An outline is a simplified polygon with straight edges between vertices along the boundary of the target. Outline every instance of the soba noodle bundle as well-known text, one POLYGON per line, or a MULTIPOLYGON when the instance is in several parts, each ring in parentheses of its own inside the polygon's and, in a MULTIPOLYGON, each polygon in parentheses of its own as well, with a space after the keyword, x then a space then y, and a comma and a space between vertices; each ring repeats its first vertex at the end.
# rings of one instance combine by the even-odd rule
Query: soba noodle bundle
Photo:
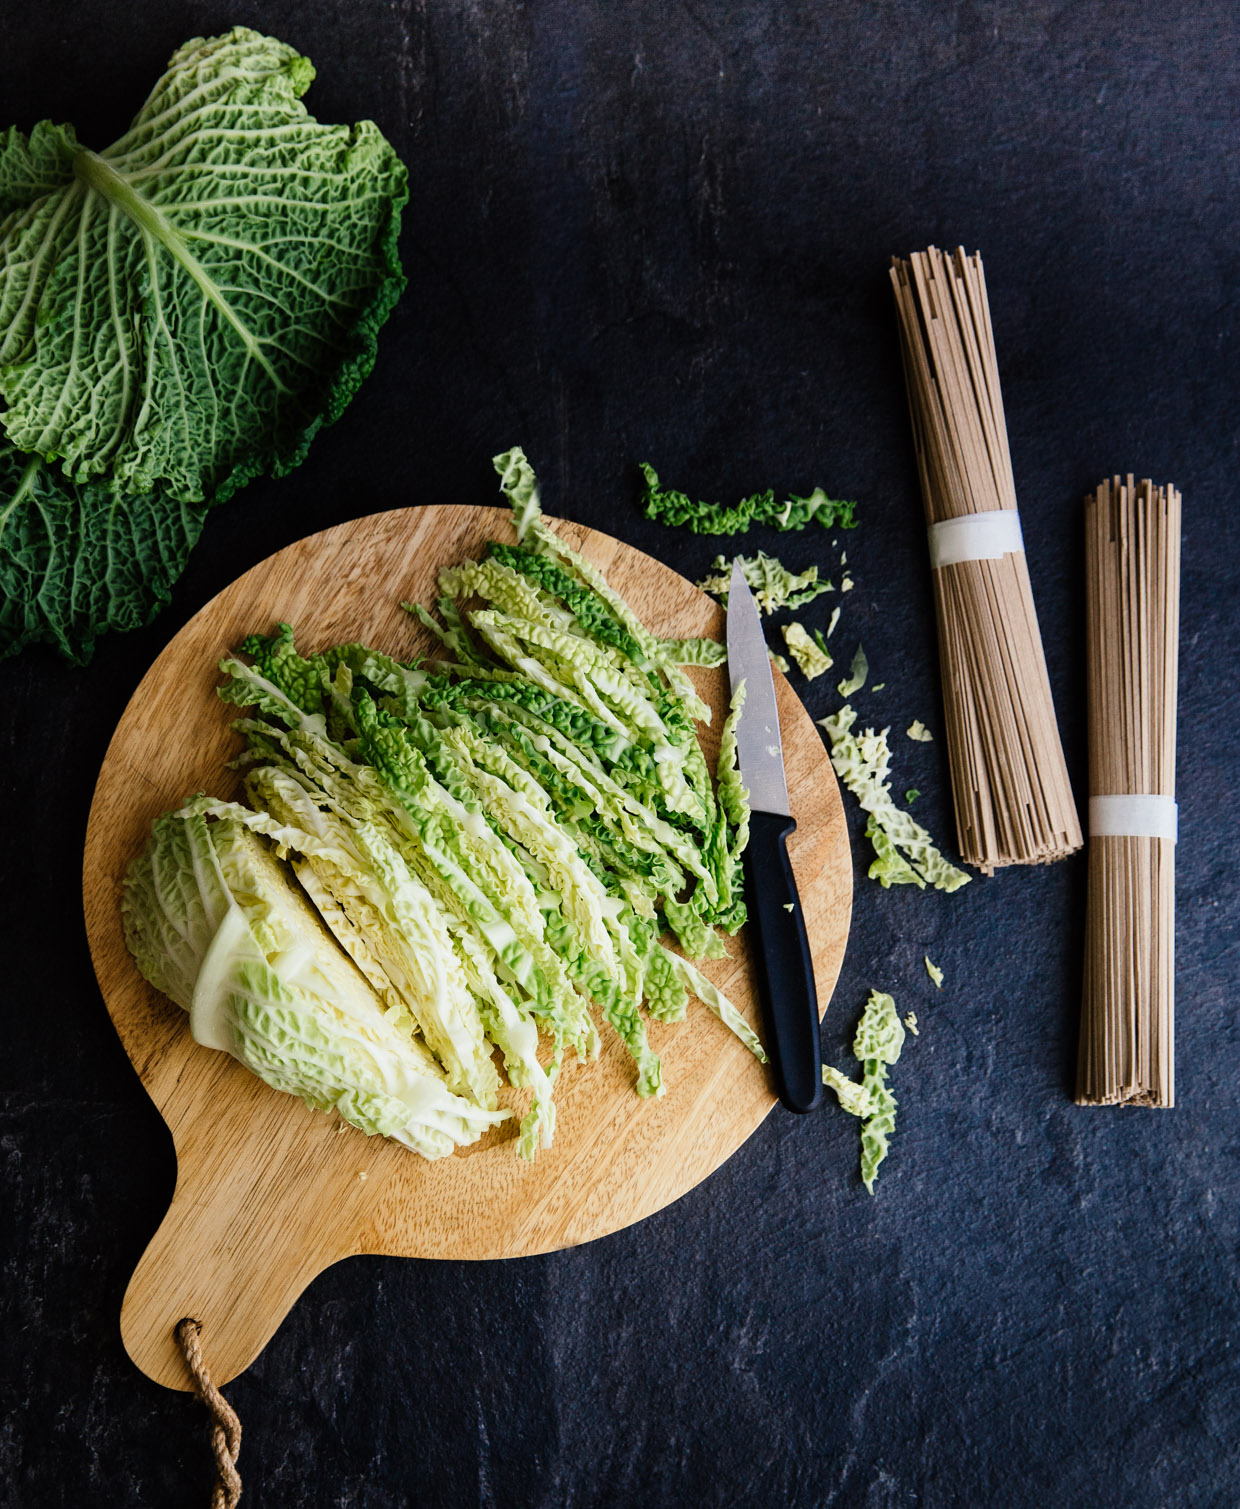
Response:
POLYGON ((1077 1096, 1079 1103, 1173 1106, 1175 763, 1180 553, 1180 497, 1176 489, 1130 478, 1104 482, 1086 502, 1087 627, 1090 764, 1090 828, 1086 953, 1077 1096))
POLYGON ((958 250, 951 258, 933 247, 906 260, 895 258, 890 273, 900 319, 902 350, 934 571, 946 731, 960 852, 966 861, 991 874, 997 866, 1056 861, 1081 847, 1082 835, 1062 752, 1023 547, 981 257, 958 250))

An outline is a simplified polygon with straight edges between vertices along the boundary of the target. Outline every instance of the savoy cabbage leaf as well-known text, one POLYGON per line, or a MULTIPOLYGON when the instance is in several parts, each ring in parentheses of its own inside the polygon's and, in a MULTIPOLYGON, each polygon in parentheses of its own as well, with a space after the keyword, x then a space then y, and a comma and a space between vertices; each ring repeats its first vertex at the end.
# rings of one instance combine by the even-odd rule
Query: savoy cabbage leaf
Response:
POLYGON ((165 605, 203 526, 206 505, 178 503, 163 490, 129 494, 118 493, 102 482, 70 483, 54 464, 22 453, 0 440, 0 658, 36 641, 54 643, 65 657, 80 664, 90 659, 97 634, 106 630, 125 631, 142 627, 165 605))
POLYGON ((100 153, 78 143, 73 128, 42 121, 28 137, 12 128, 0 137, 0 430, 15 450, 47 463, 35 491, 8 460, 0 484, 0 568, 10 597, 0 634, 0 655, 43 638, 84 659, 98 630, 145 622, 163 599, 201 525, 201 511, 260 474, 284 475, 302 461, 317 430, 339 416, 374 363, 376 335, 404 287, 395 244, 407 191, 405 169, 373 123, 334 127, 316 122, 299 100, 315 75, 309 61, 281 42, 238 27, 223 37, 193 40, 180 49, 125 135, 100 153), (122 529, 129 528, 134 554, 120 558, 122 529))

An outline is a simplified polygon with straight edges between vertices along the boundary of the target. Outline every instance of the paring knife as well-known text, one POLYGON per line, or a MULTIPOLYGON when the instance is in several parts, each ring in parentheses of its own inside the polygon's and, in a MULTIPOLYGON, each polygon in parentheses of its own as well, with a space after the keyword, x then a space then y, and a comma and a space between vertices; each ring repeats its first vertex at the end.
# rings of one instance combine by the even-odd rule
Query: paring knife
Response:
POLYGON ((741 781, 748 790, 751 810, 749 843, 743 859, 751 946, 757 969, 766 1030, 765 1039, 781 1103, 794 1112, 810 1112, 820 1104, 823 1094, 818 1010, 813 969, 802 910, 785 842, 797 826, 790 813, 773 676, 757 608, 739 560, 734 563, 729 589, 726 636, 731 690, 745 682, 745 699, 736 730, 741 781))

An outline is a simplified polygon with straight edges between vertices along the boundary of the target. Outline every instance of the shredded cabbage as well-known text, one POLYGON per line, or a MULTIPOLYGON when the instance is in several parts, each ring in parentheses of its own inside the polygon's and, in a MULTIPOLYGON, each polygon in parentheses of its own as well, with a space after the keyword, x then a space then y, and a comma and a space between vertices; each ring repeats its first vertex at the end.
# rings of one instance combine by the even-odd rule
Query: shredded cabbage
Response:
MULTIPOLYGON (((691 991, 761 1059, 756 1033, 690 960, 716 958, 745 919, 741 863, 749 832, 748 798, 737 767, 736 729, 744 693, 738 688, 722 730, 716 770, 708 768, 695 728, 706 710, 679 664, 716 664, 723 648, 710 641, 665 641, 651 634, 597 571, 564 545, 542 519, 534 470, 518 448, 494 458, 519 538, 440 573, 438 615, 418 610, 437 633, 444 658, 405 666, 380 650, 352 643, 303 654, 289 625, 250 638, 222 664, 221 698, 248 712, 233 725, 244 737, 246 807, 199 798, 156 834, 230 835, 263 873, 267 912, 301 911, 303 941, 268 960, 270 989, 293 1011, 307 949, 333 959, 356 1011, 435 1074, 441 1108, 459 1101, 477 1115, 445 1139, 404 1130, 402 1139, 435 1157, 494 1121, 499 1083, 491 1049, 499 1047, 509 1083, 531 1093, 516 1144, 525 1158, 551 1142, 555 1124, 554 1083, 567 1053, 590 1060, 601 1046, 592 1006, 631 1054, 636 1093, 656 1097, 666 1088, 647 1022, 683 1019, 691 991), (664 945, 667 932, 689 959, 664 945)), ((216 943, 235 908, 214 870, 180 840, 175 863, 165 862, 166 841, 154 841, 131 878, 132 942, 147 977, 192 1010, 207 957, 224 960, 211 977, 229 986, 232 955, 250 957, 243 931, 216 943)), ((285 1036, 286 1063, 269 1043, 258 1073, 373 1130, 398 1121, 393 1106, 369 1107, 374 1078, 345 1057, 335 1064, 332 1095, 319 1094, 325 1038, 301 1061, 297 1037, 285 1036)), ((313 1003, 305 1010, 329 1037, 332 1018, 313 1003)))

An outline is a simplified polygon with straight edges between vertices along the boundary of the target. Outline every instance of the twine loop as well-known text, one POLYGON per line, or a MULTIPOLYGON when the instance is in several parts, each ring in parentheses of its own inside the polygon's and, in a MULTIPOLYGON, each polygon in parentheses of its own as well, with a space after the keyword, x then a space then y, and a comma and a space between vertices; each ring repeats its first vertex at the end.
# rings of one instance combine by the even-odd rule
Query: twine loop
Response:
POLYGON ((197 1394, 206 1406, 212 1418, 211 1442, 216 1465, 217 1478, 211 1498, 211 1509, 234 1509, 240 1500, 242 1484, 236 1465, 241 1443, 241 1423, 236 1413, 212 1380, 203 1360, 200 1342, 201 1323, 186 1316, 174 1327, 174 1337, 183 1355, 197 1394))

